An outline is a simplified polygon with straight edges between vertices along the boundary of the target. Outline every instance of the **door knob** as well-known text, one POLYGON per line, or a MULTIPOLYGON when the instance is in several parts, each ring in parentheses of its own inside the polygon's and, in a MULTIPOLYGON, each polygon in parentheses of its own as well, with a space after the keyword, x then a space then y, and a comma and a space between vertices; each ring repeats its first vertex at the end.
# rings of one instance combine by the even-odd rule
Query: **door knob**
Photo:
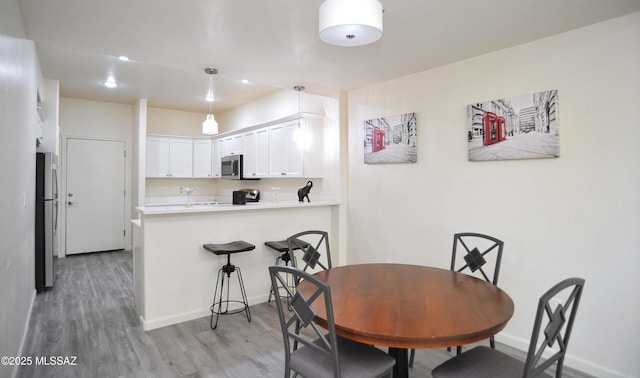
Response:
POLYGON ((73 193, 68 193, 68 197, 73 197, 73 193))
POLYGON ((75 203, 71 201, 68 201, 68 205, 71 206, 75 203))

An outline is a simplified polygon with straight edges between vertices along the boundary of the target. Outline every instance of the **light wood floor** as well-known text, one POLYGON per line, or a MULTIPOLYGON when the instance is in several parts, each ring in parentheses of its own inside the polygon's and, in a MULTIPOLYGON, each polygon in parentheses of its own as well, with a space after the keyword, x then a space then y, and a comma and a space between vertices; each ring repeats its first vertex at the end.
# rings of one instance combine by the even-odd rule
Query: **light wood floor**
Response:
MULTIPOLYGON (((130 252, 117 251, 71 256, 59 260, 57 281, 53 289, 37 295, 31 319, 23 356, 31 356, 34 364, 19 368, 18 377, 225 377, 233 378, 282 377, 284 360, 283 345, 276 308, 272 302, 251 306, 252 320, 249 324, 242 314, 221 317, 217 330, 210 330, 208 317, 146 332, 138 325, 133 302, 132 279, 132 257, 130 252), (35 358, 48 356, 76 357, 75 366, 35 366, 35 358)), ((454 355, 444 349, 417 350, 415 366, 410 371, 410 377, 430 377, 431 369, 454 355)), ((565 377, 584 378, 590 376, 565 368, 565 377)), ((524 354, 514 349, 498 344, 499 349, 522 358, 524 354)))

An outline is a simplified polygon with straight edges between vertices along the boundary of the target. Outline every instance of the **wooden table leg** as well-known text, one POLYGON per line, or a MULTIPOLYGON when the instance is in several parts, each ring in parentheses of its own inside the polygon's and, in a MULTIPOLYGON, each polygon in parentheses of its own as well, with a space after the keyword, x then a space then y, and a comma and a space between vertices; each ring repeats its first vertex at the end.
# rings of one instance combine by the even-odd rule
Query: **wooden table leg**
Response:
POLYGON ((408 378, 408 349, 404 348, 393 348, 389 347, 389 354, 396 359, 396 363, 393 369, 393 378, 408 378))

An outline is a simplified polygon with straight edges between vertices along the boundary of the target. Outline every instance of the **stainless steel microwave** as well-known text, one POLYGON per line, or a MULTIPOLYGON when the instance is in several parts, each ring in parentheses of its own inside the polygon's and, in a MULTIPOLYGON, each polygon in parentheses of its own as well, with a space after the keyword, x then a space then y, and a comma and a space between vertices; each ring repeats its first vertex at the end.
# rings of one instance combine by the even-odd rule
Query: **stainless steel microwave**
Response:
POLYGON ((221 177, 229 179, 238 179, 238 180, 242 178, 243 164, 243 155, 239 154, 240 155, 233 155, 225 156, 221 158, 221 177))
POLYGON ((243 165, 244 159, 242 154, 238 154, 234 155, 225 156, 221 158, 221 176, 222 178, 238 180, 256 180, 259 178, 244 178, 244 167, 243 165))

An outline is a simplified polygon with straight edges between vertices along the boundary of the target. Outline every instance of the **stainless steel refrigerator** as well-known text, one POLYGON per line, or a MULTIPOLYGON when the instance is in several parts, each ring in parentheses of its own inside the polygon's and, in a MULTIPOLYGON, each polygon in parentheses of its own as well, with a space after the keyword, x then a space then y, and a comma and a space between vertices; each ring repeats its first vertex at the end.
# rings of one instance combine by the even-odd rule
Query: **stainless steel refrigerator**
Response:
POLYGON ((36 160, 36 178, 35 231, 35 276, 36 290, 40 292, 54 285, 56 270, 57 243, 58 198, 57 175, 57 155, 49 152, 37 153, 36 160))

